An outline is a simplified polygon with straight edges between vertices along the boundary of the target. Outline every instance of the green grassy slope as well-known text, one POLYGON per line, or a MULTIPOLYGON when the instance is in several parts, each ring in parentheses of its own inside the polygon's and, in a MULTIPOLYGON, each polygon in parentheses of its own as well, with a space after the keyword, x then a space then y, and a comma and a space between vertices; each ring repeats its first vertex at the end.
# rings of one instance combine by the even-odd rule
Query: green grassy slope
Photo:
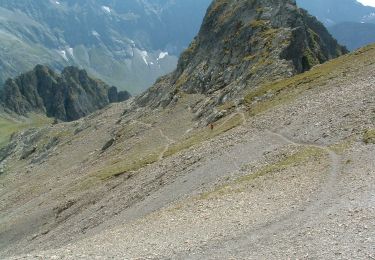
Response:
POLYGON ((49 123, 51 123, 52 119, 46 117, 41 115, 35 115, 37 114, 30 115, 30 117, 26 119, 16 120, 10 119, 10 118, 0 114, 0 148, 7 144, 9 140, 9 139, 12 134, 25 129, 35 127, 40 127, 49 123))

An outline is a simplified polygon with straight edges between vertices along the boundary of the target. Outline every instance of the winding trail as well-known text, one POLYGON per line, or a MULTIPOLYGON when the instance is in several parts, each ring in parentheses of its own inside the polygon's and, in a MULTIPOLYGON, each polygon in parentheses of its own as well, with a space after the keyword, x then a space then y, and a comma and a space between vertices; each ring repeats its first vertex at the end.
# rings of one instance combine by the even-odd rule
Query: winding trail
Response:
MULTIPOLYGON (((172 145, 176 141, 170 138, 164 133, 162 129, 159 128, 160 135, 167 141, 167 143, 164 148, 160 154, 158 158, 158 162, 159 161, 163 159, 165 154, 168 150, 171 144, 172 145)), ((133 123, 137 123, 141 125, 145 126, 149 128, 151 128, 154 126, 151 124, 145 123, 141 121, 133 119, 132 121, 133 123)))
MULTIPOLYGON (((309 219, 311 219, 319 215, 329 205, 329 201, 333 198, 336 191, 334 187, 341 167, 340 156, 331 149, 326 146, 301 142, 297 142, 279 133, 266 130, 267 133, 283 141, 283 142, 297 146, 311 147, 320 149, 324 151, 329 155, 331 163, 329 173, 326 181, 321 188, 321 192, 314 198, 306 204, 287 215, 286 215, 275 221, 267 223, 262 226, 245 230, 238 236, 222 240, 218 243, 214 241, 203 247, 203 251, 194 255, 193 259, 208 259, 214 255, 220 255, 220 251, 224 255, 229 251, 234 255, 239 255, 245 252, 249 248, 255 247, 262 242, 269 241, 280 232, 286 232, 290 230, 297 229, 309 219)), ((186 255, 180 256, 185 257, 186 255)))
POLYGON ((149 128, 153 127, 153 125, 151 124, 145 123, 141 121, 134 119, 130 120, 134 123, 137 123, 141 125, 145 126, 149 128))
POLYGON ((166 135, 164 133, 160 128, 159 131, 162 137, 166 139, 167 143, 165 147, 161 153, 160 154, 158 158, 158 161, 162 160, 165 154, 168 150, 171 144, 175 143, 175 140, 174 140, 170 138, 166 135))
POLYGON ((335 152, 331 149, 326 146, 315 144, 300 142, 296 142, 281 134, 267 130, 268 133, 277 137, 284 141, 284 142, 292 144, 296 146, 300 146, 311 147, 320 149, 324 151, 329 155, 331 163, 331 167, 328 178, 325 184, 322 189, 322 191, 320 194, 319 200, 327 199, 327 198, 332 192, 332 187, 333 187, 336 180, 341 167, 340 158, 340 156, 335 152))
POLYGON ((241 117, 242 121, 241 125, 245 124, 247 122, 245 114, 242 112, 237 112, 233 113, 229 116, 222 122, 218 125, 215 127, 220 127, 227 123, 227 122, 233 118, 238 115, 241 117))
MULTIPOLYGON (((166 135, 165 135, 163 131, 159 128, 159 131, 161 135, 165 140, 166 138, 167 143, 165 147, 158 157, 158 161, 162 160, 163 159, 165 154, 168 150, 170 146, 171 145, 175 143, 176 141, 170 138, 166 135)), ((245 114, 241 111, 238 112, 232 114, 219 125, 216 127, 220 127, 226 123, 230 120, 237 115, 240 115, 242 120, 241 126, 247 122, 245 114)), ((151 128, 154 126, 151 124, 145 123, 141 121, 134 119, 132 121, 133 123, 137 123, 144 126, 151 128)), ((192 128, 191 128, 187 130, 183 136, 187 135, 189 133, 194 129, 192 128)), ((241 167, 236 164, 236 162, 233 162, 236 168, 239 170, 241 167)))
MULTIPOLYGON (((203 184, 212 183, 217 180, 228 176, 241 169, 241 165, 246 165, 261 160, 264 156, 264 152, 282 147, 288 144, 294 146, 316 148, 324 151, 330 160, 330 166, 328 174, 324 176, 324 183, 320 186, 320 190, 307 202, 291 212, 259 226, 254 227, 251 223, 239 230, 233 235, 217 240, 212 240, 205 244, 201 244, 199 251, 189 252, 184 251, 173 258, 178 259, 230 259, 229 255, 238 256, 232 259, 248 259, 249 250, 264 249, 281 233, 286 233, 297 230, 307 221, 318 216, 322 211, 328 207, 337 190, 335 183, 341 168, 340 156, 328 147, 312 143, 297 142, 282 134, 268 130, 258 129, 260 133, 252 138, 246 138, 244 143, 240 143, 223 151, 220 155, 204 162, 190 172, 180 176, 167 186, 162 187, 154 193, 130 208, 125 210, 112 221, 121 221, 125 219, 129 222, 134 221, 184 198, 200 194, 200 188, 203 184)), ((165 147, 159 156, 159 160, 163 159, 164 155, 175 141, 168 136, 160 128, 156 128, 166 143, 165 147)), ((245 113, 235 113, 241 116, 243 124, 247 123, 245 113)))
POLYGON ((238 112, 238 113, 241 117, 243 121, 243 123, 244 125, 247 121, 245 114, 242 112, 238 112))
MULTIPOLYGON (((319 149, 323 151, 329 156, 330 162, 330 168, 327 176, 323 184, 320 188, 320 192, 303 205, 287 214, 275 220, 258 227, 250 227, 246 230, 244 230, 235 237, 229 237, 219 241, 212 241, 202 247, 202 251, 196 253, 192 259, 210 259, 212 255, 226 255, 229 249, 234 255, 243 253, 245 249, 257 246, 260 243, 272 239, 276 234, 297 228, 308 220, 320 214, 328 205, 336 190, 334 186, 341 167, 340 160, 340 156, 328 147, 312 143, 300 142, 293 140, 282 134, 268 130, 262 130, 259 132, 265 132, 270 138, 268 148, 281 143, 302 147, 311 147, 319 149)), ((263 154, 262 149, 256 149, 254 141, 248 140, 248 142, 232 148, 228 151, 224 151, 223 156, 217 158, 197 168, 190 173, 175 180, 171 185, 160 190, 157 193, 138 204, 131 212, 124 212, 122 217, 129 220, 138 218, 163 207, 179 199, 188 194, 193 194, 200 187, 202 183, 208 183, 220 177, 227 176, 234 171, 239 171, 242 165, 246 164, 252 161, 249 156, 259 159, 263 154), (237 158, 240 154, 244 158, 237 158)), ((162 160, 170 145, 175 142, 164 133, 162 129, 159 129, 160 135, 166 140, 167 144, 159 156, 159 160, 162 160)), ((228 117, 221 125, 224 124, 235 116, 240 115, 242 119, 242 125, 246 125, 246 115, 242 112, 236 112, 228 117)), ((191 255, 180 254, 179 258, 184 258, 191 257, 191 255)))

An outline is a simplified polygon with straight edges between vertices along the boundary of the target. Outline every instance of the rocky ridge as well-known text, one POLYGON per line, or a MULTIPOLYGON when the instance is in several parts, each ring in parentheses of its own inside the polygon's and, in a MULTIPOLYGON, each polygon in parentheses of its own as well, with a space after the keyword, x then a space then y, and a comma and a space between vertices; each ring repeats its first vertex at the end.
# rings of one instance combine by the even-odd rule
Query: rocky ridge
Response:
POLYGON ((346 48, 339 45, 318 20, 303 10, 298 8, 294 0, 282 1, 265 1, 261 0, 247 1, 240 0, 230 1, 220 0, 212 3, 208 10, 199 33, 190 46, 180 57, 177 69, 171 74, 160 79, 156 84, 137 99, 138 104, 145 106, 164 107, 177 101, 181 95, 195 93, 204 94, 208 97, 194 108, 198 118, 204 114, 209 122, 216 120, 226 113, 215 112, 215 108, 229 102, 236 104, 241 103, 241 98, 245 92, 256 88, 264 83, 288 77, 309 70, 314 66, 341 55, 347 53, 346 48))
POLYGON ((54 117, 63 121, 71 121, 76 120, 106 106, 110 103, 128 100, 131 96, 125 91, 118 92, 116 87, 110 87, 102 81, 90 77, 85 70, 81 70, 75 67, 66 67, 60 75, 46 66, 38 65, 33 70, 23 74, 14 79, 8 79, 5 84, 1 94, 1 102, 5 109, 20 115, 26 115, 31 112, 44 113, 49 117, 54 117))

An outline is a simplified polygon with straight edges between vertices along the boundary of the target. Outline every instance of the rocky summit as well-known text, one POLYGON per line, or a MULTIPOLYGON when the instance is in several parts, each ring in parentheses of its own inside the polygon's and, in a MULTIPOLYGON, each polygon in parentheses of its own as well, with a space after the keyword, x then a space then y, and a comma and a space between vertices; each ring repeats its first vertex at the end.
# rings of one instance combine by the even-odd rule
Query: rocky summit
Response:
POLYGON ((1 98, 4 108, 19 115, 26 115, 31 112, 44 113, 49 117, 54 117, 63 121, 71 121, 76 120, 106 106, 110 103, 124 101, 131 96, 125 91, 118 92, 116 87, 110 87, 103 82, 89 76, 85 70, 81 70, 75 67, 66 67, 60 75, 46 66, 38 65, 32 71, 22 74, 14 79, 8 79, 5 83, 1 98))
MULTIPOLYGON (((165 106, 177 100, 181 93, 196 93, 211 94, 210 100, 206 100, 197 110, 197 114, 206 113, 212 114, 213 107, 241 97, 246 90, 255 88, 263 83, 291 76, 309 70, 314 66, 341 55, 347 53, 346 49, 338 44, 331 36, 323 25, 316 18, 311 16, 305 11, 298 8, 293 0, 284 1, 278 0, 254 0, 250 1, 240 0, 219 0, 213 2, 209 8, 198 35, 185 52, 180 57, 176 71, 160 80, 137 101, 142 105, 165 106)), ((211 120, 216 120, 218 116, 211 116, 211 120)))

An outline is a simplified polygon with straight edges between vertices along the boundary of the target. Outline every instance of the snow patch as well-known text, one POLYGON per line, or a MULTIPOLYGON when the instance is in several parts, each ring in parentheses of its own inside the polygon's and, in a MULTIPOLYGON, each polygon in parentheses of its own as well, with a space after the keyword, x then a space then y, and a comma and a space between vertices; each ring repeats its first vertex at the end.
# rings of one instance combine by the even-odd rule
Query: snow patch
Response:
POLYGON ((73 48, 68 48, 67 51, 71 57, 74 57, 74 52, 73 48))
POLYGON ((92 33, 92 35, 96 37, 100 37, 100 35, 97 31, 93 30, 92 33))
POLYGON ((159 55, 158 59, 156 60, 160 60, 163 59, 170 54, 167 52, 161 52, 159 55))
POLYGON ((101 7, 103 11, 109 14, 111 14, 111 8, 107 6, 103 6, 101 7))
POLYGON ((371 13, 369 13, 369 14, 362 17, 361 21, 364 22, 371 20, 373 20, 375 16, 375 13, 373 12, 371 13))
POLYGON ((66 51, 64 50, 60 50, 58 51, 61 56, 62 56, 64 60, 68 61, 68 56, 67 58, 66 51))
POLYGON ((149 65, 147 60, 148 56, 148 52, 146 51, 140 51, 140 54, 142 58, 146 65, 149 65))
POLYGON ((136 45, 134 41, 129 39, 128 38, 128 43, 131 48, 136 48, 136 45))

